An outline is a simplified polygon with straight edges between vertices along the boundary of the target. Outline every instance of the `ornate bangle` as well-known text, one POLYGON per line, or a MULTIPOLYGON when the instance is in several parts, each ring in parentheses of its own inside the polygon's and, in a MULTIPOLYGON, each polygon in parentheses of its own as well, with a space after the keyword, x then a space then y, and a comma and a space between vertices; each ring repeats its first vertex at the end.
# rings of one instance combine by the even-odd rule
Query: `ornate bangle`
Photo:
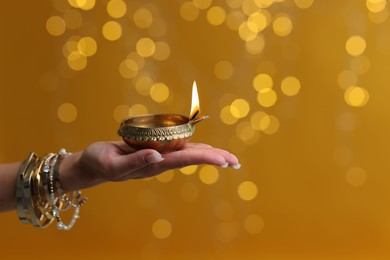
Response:
POLYGON ((43 192, 42 178, 41 172, 46 158, 54 156, 54 154, 51 154, 44 158, 40 160, 35 169, 31 175, 30 189, 32 200, 31 199, 32 211, 30 207, 30 215, 33 221, 33 225, 38 228, 43 228, 49 225, 53 221, 53 217, 49 214, 49 210, 50 204, 45 200, 43 192))
POLYGON ((17 182, 16 187, 16 203, 17 213, 19 218, 22 223, 28 224, 32 223, 27 209, 26 200, 24 194, 24 178, 25 180, 27 174, 27 170, 30 166, 31 164, 35 163, 38 158, 38 156, 34 153, 30 153, 30 154, 27 159, 23 162, 19 170, 17 182))
POLYGON ((49 225, 55 218, 57 221, 57 229, 68 230, 72 228, 79 217, 80 207, 86 202, 87 198, 81 198, 81 191, 70 192, 69 196, 63 192, 60 186, 60 180, 58 171, 59 165, 64 157, 69 154, 62 148, 58 154, 49 153, 41 159, 35 153, 31 153, 27 159, 22 164, 19 170, 16 188, 16 200, 18 216, 22 223, 31 224, 38 228, 43 228, 49 225), (70 208, 74 208, 73 215, 68 225, 65 225, 61 219, 60 212, 68 210, 70 208))

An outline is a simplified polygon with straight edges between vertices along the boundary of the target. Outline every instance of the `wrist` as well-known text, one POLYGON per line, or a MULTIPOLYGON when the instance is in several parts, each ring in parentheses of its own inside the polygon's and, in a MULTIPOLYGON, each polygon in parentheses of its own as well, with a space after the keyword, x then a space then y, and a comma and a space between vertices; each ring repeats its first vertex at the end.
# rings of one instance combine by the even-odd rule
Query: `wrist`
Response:
POLYGON ((61 188, 66 192, 84 189, 98 184, 103 182, 97 178, 96 174, 85 169, 88 167, 84 167, 82 161, 81 163, 82 154, 81 152, 77 152, 68 155, 64 158, 59 166, 59 172, 61 184, 61 188))

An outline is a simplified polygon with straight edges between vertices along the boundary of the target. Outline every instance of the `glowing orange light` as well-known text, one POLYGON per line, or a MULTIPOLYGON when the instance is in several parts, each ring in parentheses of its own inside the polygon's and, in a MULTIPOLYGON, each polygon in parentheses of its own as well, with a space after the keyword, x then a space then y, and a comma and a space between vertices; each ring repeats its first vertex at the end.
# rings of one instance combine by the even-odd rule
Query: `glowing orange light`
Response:
POLYGON ((194 80, 192 91, 192 101, 191 105, 190 120, 191 120, 195 119, 198 114, 199 114, 200 110, 199 99, 197 87, 196 83, 194 80))

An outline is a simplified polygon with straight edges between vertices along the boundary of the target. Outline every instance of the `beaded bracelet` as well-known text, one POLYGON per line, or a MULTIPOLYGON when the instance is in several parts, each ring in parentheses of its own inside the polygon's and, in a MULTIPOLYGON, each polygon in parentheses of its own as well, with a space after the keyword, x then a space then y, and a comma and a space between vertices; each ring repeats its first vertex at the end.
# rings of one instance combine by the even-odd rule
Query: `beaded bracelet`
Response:
POLYGON ((81 191, 77 191, 71 192, 69 196, 63 192, 60 186, 60 180, 58 171, 59 165, 64 157, 68 155, 65 149, 61 149, 58 154, 49 153, 41 159, 35 153, 31 153, 27 159, 22 164, 19 171, 16 188, 16 200, 18 216, 22 223, 31 224, 38 228, 43 228, 49 225, 55 218, 57 221, 57 228, 60 230, 68 230, 72 228, 79 217, 80 207, 86 202, 87 198, 81 198, 81 191), (68 210, 70 208, 74 208, 73 215, 68 225, 64 224, 60 215, 60 212, 68 210))
POLYGON ((77 197, 77 203, 73 203, 66 195, 61 189, 59 185, 59 176, 58 171, 55 171, 56 167, 63 158, 68 155, 65 149, 60 149, 59 156, 54 158, 54 162, 51 164, 47 164, 46 171, 49 175, 49 183, 48 187, 49 193, 49 200, 52 209, 51 213, 57 220, 57 227, 60 231, 61 229, 68 230, 72 228, 79 217, 79 211, 81 206, 86 202, 86 198, 81 198, 81 191, 76 191, 77 197), (74 208, 74 212, 69 224, 65 225, 62 220, 60 215, 60 211, 68 210, 69 206, 74 208), (57 204, 58 199, 65 203, 68 207, 61 209, 57 204), (56 193, 59 194, 56 197, 56 193))

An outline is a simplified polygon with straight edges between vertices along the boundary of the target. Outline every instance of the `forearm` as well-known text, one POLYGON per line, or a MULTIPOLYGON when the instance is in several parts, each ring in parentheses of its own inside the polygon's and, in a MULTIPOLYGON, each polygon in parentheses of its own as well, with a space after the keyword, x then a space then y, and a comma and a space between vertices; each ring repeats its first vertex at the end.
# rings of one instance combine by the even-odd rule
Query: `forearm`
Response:
POLYGON ((18 172, 21 163, 12 163, 0 165, 0 212, 3 212, 16 209, 16 184, 18 172))

